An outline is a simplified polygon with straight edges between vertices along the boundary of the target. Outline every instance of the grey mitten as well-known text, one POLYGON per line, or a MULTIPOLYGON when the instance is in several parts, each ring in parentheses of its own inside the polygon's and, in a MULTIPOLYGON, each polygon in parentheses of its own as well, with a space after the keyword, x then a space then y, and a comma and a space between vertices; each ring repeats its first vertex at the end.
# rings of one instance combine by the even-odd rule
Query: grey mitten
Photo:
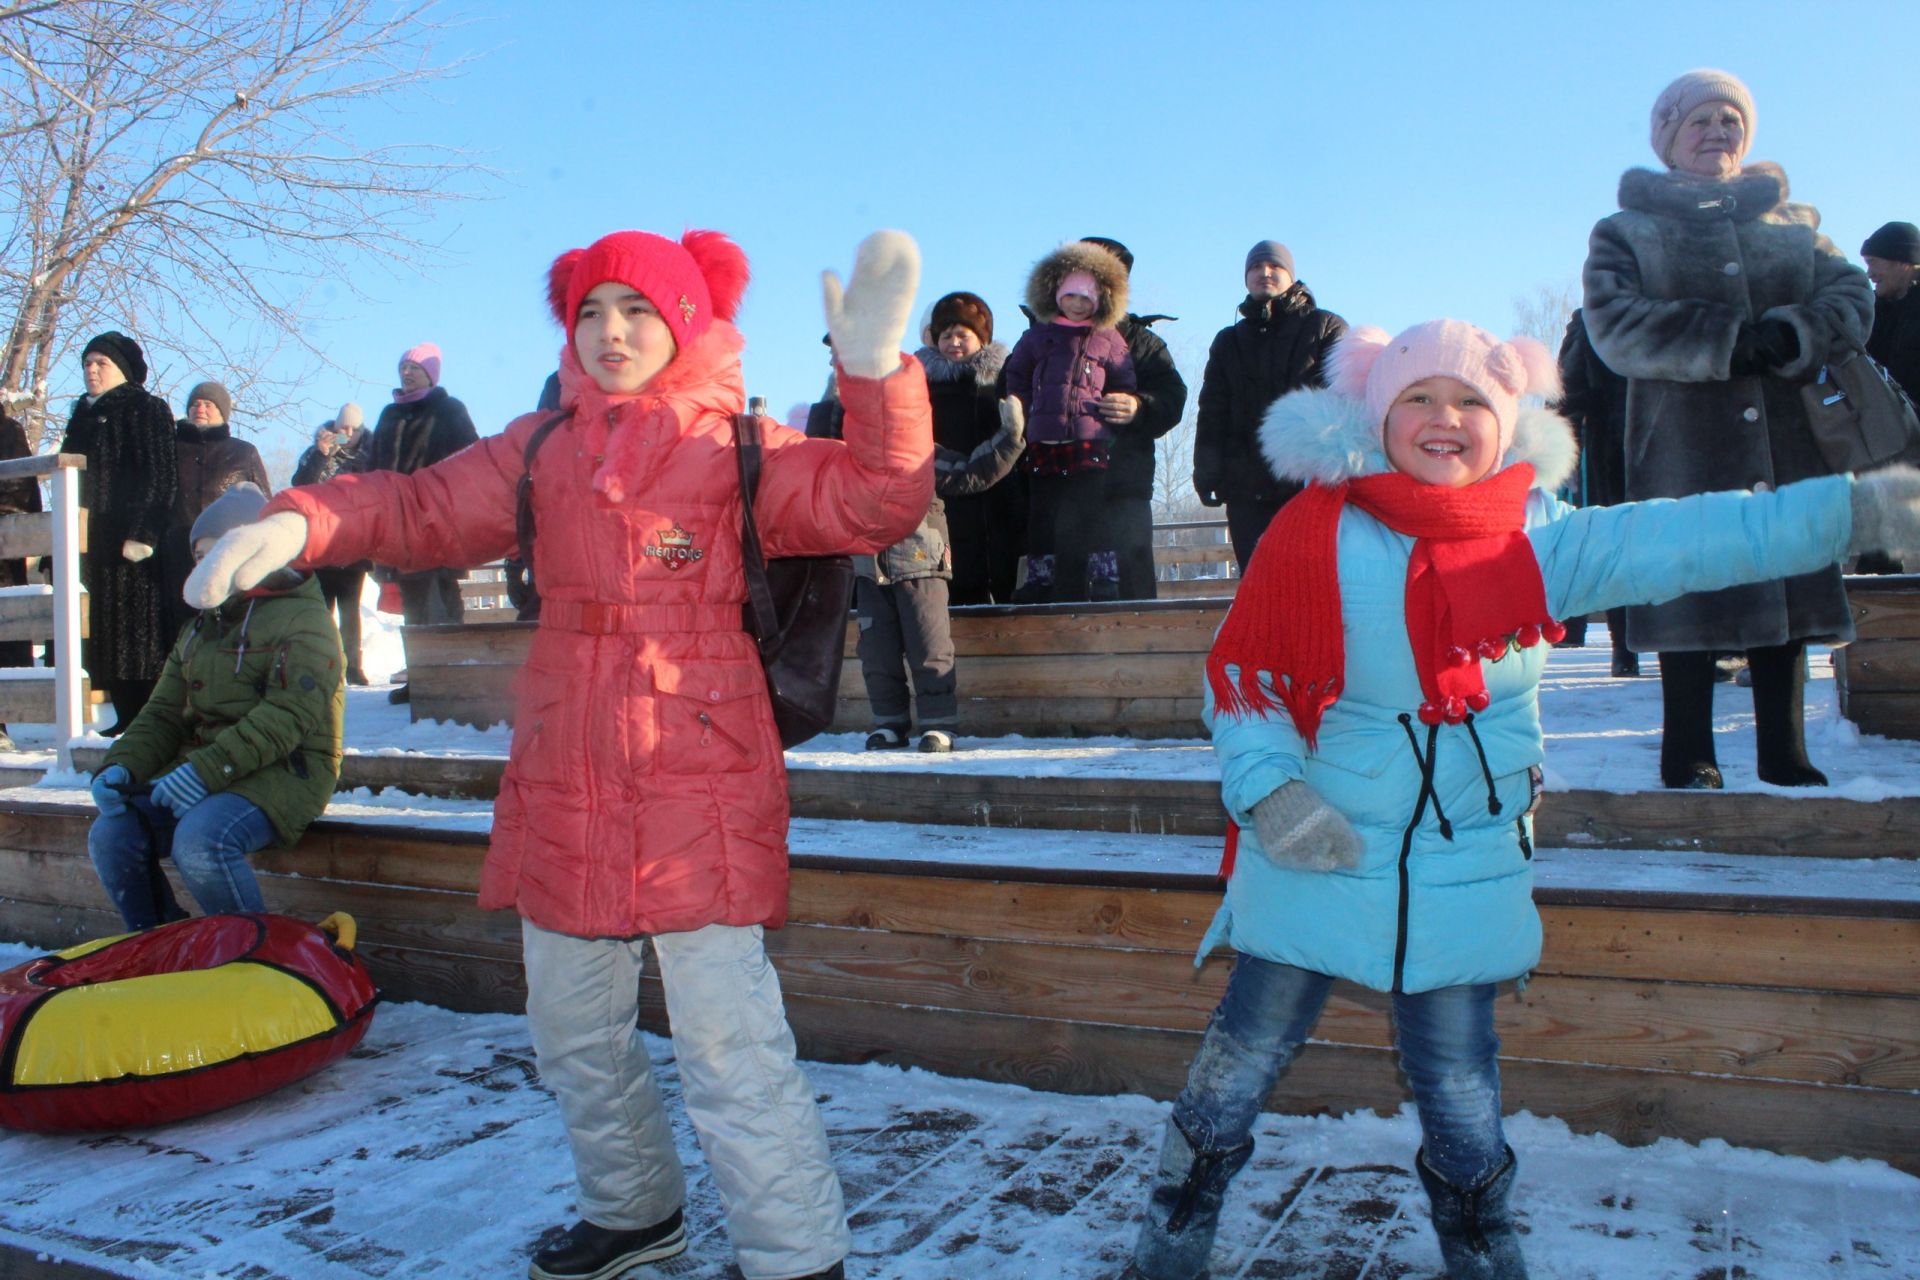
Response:
POLYGON ((1014 440, 1024 440, 1026 424, 1023 406, 1017 398, 1009 396, 1001 399, 998 404, 998 414, 1002 429, 1014 440))
POLYGON ((1276 865, 1293 869, 1325 871, 1357 867, 1363 846, 1357 833, 1344 815, 1325 802, 1305 781, 1293 780, 1281 786, 1252 807, 1251 814, 1261 850, 1276 865))
POLYGON ((1852 527, 1848 550, 1850 554, 1881 550, 1898 555, 1920 551, 1920 470, 1900 464, 1856 477, 1851 494, 1852 527))
POLYGON ((855 377, 884 378, 900 366, 900 343, 907 329, 912 300, 917 287, 920 262, 917 246, 911 237, 900 231, 882 230, 869 235, 858 247, 853 272, 845 287, 833 271, 822 272, 823 299, 831 346, 843 369, 855 377))

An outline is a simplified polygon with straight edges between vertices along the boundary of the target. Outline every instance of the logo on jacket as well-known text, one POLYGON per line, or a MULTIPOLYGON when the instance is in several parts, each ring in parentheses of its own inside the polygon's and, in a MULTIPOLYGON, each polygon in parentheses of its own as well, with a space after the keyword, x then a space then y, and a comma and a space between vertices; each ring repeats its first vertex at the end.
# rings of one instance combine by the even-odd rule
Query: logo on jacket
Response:
POLYGON ((677 520, 671 528, 656 533, 656 545, 643 547, 645 555, 663 560, 667 569, 677 571, 685 564, 700 560, 704 557, 704 549, 694 547, 694 535, 678 525, 677 520))

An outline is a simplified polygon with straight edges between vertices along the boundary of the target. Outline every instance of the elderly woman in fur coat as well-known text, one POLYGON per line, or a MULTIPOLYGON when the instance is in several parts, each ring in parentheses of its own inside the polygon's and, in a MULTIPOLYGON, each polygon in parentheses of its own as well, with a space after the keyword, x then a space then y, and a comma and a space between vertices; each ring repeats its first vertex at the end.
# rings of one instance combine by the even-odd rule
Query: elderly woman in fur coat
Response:
MULTIPOLYGON (((1625 496, 1632 501, 1728 489, 1761 490, 1828 472, 1800 404, 1799 387, 1866 337, 1874 309, 1870 281, 1818 231, 1818 212, 1787 200, 1787 175, 1773 163, 1743 164, 1756 119, 1752 97, 1743 82, 1723 71, 1696 69, 1664 89, 1652 110, 1652 144, 1667 170, 1630 169, 1618 187, 1621 210, 1595 226, 1584 271, 1584 313, 1592 344, 1606 365, 1628 379, 1625 496)), ((1804 646, 1809 640, 1851 638, 1852 624, 1837 567, 1628 609, 1628 646, 1660 653, 1665 719, 1660 772, 1667 787, 1720 788, 1711 728, 1713 652, 1744 649, 1751 665, 1760 780, 1782 786, 1824 785, 1827 779, 1807 760, 1803 726, 1804 646)))

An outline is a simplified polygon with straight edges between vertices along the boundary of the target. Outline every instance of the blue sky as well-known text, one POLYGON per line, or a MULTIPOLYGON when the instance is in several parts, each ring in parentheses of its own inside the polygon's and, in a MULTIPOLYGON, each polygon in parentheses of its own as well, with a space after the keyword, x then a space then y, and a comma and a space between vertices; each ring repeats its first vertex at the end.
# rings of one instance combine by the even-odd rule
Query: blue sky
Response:
POLYGON ((427 339, 445 349, 444 385, 467 402, 483 435, 530 407, 559 347, 544 307, 544 268, 558 252, 620 227, 724 229, 744 245, 756 273, 742 313, 748 385, 779 413, 817 393, 826 372, 817 271, 847 267, 859 237, 879 225, 904 228, 919 240, 926 263, 916 313, 950 288, 982 293, 1009 342, 1023 326, 1016 308, 1029 265, 1062 239, 1104 233, 1135 250, 1134 309, 1179 316, 1160 328, 1196 389, 1212 334, 1233 319, 1245 250, 1262 237, 1285 240, 1324 307, 1391 329, 1444 313, 1510 332, 1516 296, 1576 284, 1590 226, 1612 210, 1621 171, 1653 163, 1646 123, 1653 96, 1680 70, 1711 64, 1740 74, 1758 100, 1752 158, 1777 160, 1849 255, 1886 219, 1920 220, 1913 8, 1896 4, 1347 4, 981 3, 959 6, 635 2, 447 3, 441 54, 474 59, 427 97, 359 121, 369 138, 459 146, 500 175, 474 183, 487 198, 444 206, 432 231, 449 262, 428 272, 370 267, 355 278, 371 302, 323 285, 312 333, 353 376, 314 377, 302 422, 267 425, 254 437, 272 455, 352 397, 374 414, 388 396, 399 351, 427 339))

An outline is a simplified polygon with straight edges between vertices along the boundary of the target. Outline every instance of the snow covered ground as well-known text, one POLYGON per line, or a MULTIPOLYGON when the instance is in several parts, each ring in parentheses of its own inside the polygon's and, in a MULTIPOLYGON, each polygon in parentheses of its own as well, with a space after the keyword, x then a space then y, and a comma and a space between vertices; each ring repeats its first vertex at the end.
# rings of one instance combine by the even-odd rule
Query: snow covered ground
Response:
MULTIPOLYGON (((128 1276, 268 1280, 517 1276, 546 1229, 572 1219, 570 1165, 554 1106, 536 1077, 523 1017, 460 1014, 413 1003, 383 1007, 359 1050, 319 1075, 247 1106, 154 1132, 62 1137, 0 1133, 6 1196, 0 1207, 0 1243, 128 1276)), ((1112 1277, 1123 1261, 1157 1150, 1165 1106, 1140 1097, 1075 1098, 885 1067, 809 1064, 846 1192, 856 1245, 848 1275, 868 1280, 1112 1277)), ((1727 1147, 1666 1141, 1634 1150, 1523 1114, 1509 1124, 1522 1164, 1517 1198, 1533 1273, 1548 1280, 1792 1280, 1920 1277, 1920 1179, 1859 1160, 1822 1163, 1727 1147)), ((1217 1277, 1431 1277, 1440 1267, 1410 1159, 1419 1137, 1410 1111, 1392 1117, 1262 1118, 1254 1161, 1237 1183, 1215 1256, 1217 1277)), ((648 1037, 689 1173, 690 1254, 635 1274, 705 1280, 736 1278, 703 1158, 680 1109, 670 1043, 648 1037)), ((0 968, 28 958, 29 949, 0 944, 0 968)))

